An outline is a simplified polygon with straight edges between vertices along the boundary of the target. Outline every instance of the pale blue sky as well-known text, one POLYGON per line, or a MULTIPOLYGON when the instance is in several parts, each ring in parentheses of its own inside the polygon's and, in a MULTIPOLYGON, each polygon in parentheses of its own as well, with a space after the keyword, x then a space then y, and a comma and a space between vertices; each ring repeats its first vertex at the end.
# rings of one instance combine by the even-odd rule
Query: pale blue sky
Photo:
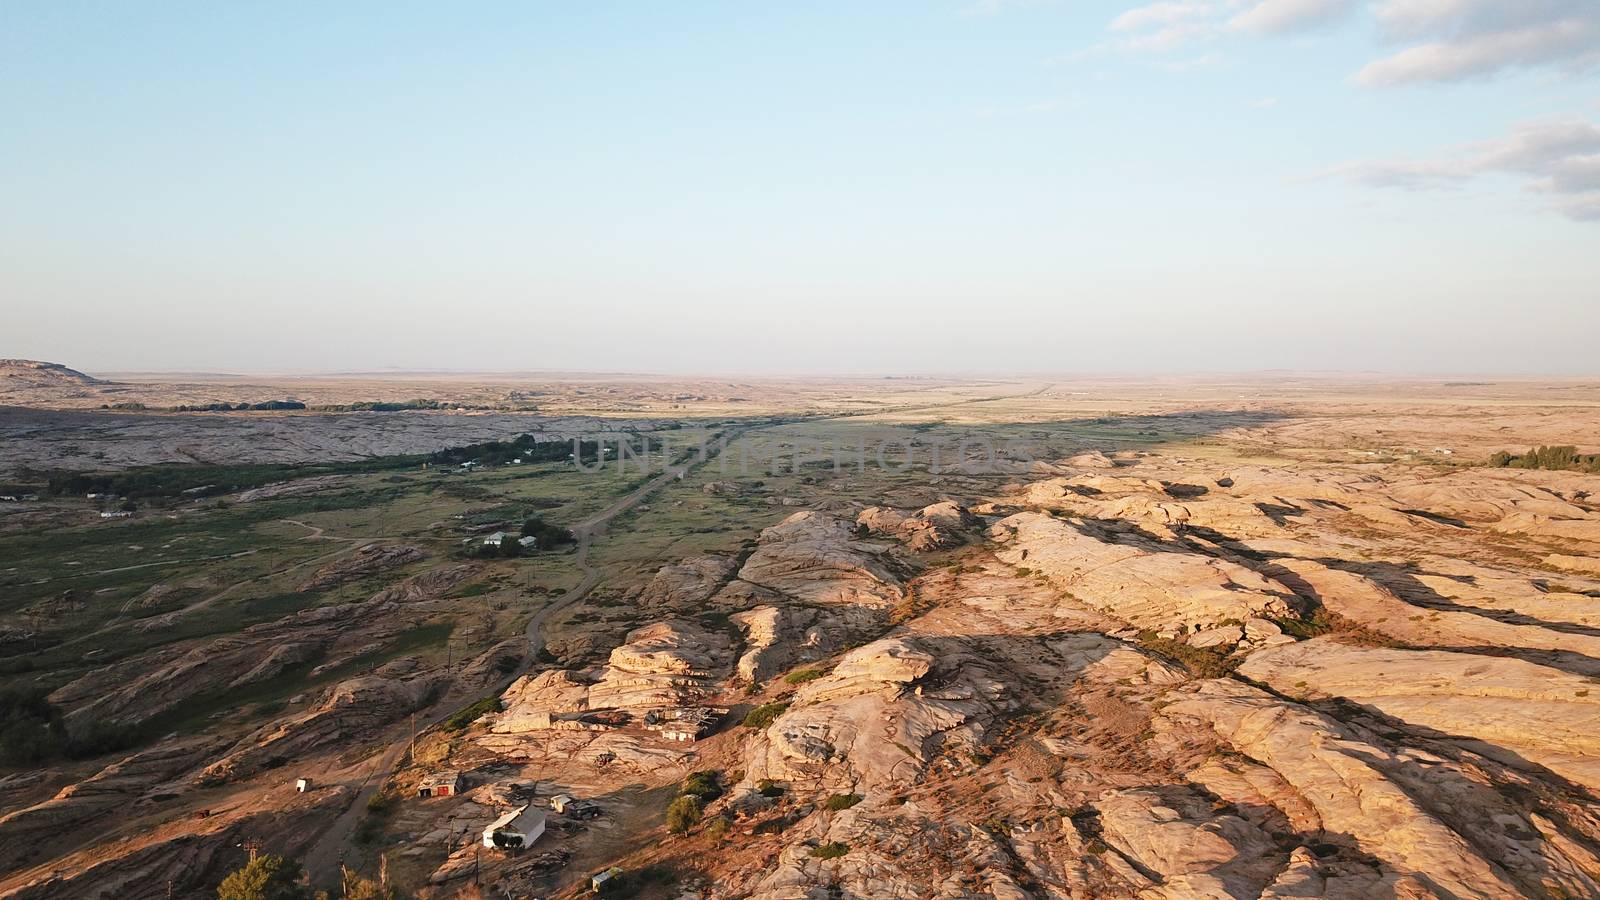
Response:
POLYGON ((90 370, 568 369, 722 373, 1037 372, 1299 369, 1600 374, 1600 5, 1590 0, 1253 0, 748 3, 106 3, 4 1, 0 14, 0 355, 47 359, 90 370))

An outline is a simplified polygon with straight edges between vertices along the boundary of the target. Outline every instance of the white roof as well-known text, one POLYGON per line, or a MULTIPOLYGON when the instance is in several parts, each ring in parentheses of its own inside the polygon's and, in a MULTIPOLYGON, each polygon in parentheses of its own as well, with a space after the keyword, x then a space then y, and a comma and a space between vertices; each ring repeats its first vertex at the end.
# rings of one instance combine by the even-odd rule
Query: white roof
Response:
POLYGON ((532 808, 531 804, 526 804, 502 815, 484 829, 483 834, 487 837, 502 830, 523 834, 527 834, 542 827, 546 816, 543 811, 532 808))

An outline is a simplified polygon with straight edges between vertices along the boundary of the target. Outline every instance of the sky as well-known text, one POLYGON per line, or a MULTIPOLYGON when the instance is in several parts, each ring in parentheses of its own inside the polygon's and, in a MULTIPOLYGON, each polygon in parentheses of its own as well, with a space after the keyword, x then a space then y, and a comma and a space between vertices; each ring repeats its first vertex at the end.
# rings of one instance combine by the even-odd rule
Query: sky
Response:
POLYGON ((0 356, 50 360, 88 371, 332 372, 385 370, 588 371, 702 374, 933 374, 1301 370, 1600 375, 1600 3, 1590 0, 979 0, 769 2, 167 3, 0 1, 0 356))

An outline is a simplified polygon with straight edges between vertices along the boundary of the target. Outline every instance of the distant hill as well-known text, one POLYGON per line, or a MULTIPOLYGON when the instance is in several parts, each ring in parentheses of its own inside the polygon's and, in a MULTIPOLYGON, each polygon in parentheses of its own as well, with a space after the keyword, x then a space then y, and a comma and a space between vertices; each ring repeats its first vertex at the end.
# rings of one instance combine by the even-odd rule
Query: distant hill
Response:
POLYGON ((34 387, 62 387, 100 384, 100 380, 57 363, 20 359, 0 359, 0 389, 20 389, 34 387))

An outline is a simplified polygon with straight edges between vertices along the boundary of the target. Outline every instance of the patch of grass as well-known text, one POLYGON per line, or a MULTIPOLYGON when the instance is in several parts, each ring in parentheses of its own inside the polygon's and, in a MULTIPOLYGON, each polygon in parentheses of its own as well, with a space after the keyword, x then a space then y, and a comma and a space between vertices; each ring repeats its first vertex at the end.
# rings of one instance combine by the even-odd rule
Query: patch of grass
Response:
POLYGON ((824 677, 828 673, 824 670, 812 668, 814 669, 805 669, 790 673, 784 677, 785 683, 791 685, 801 685, 824 677))
POLYGON ((1270 619, 1281 631, 1297 640, 1305 640, 1333 632, 1336 627, 1323 609, 1317 609, 1308 619, 1284 617, 1270 619))
POLYGON ((849 809, 861 802, 863 797, 857 794, 851 793, 847 794, 833 794, 824 803, 824 809, 831 812, 836 812, 849 809))
POLYGON ((504 708, 499 696, 490 696, 479 700, 453 714, 442 723, 442 727, 448 731, 457 732, 465 730, 485 714, 492 712, 499 712, 504 708))
POLYGON ((839 858, 847 854, 851 848, 848 844, 840 842, 828 842, 811 849, 809 854, 814 858, 826 860, 839 858))
POLYGON ((1197 648, 1173 639, 1160 637, 1153 631, 1146 630, 1139 633, 1138 640, 1141 646, 1176 661, 1197 678, 1218 678, 1228 676, 1239 664, 1240 660, 1213 648, 1197 648))
POLYGON ((764 729, 771 726, 776 719, 790 706, 787 702, 770 702, 757 706, 749 711, 742 722, 743 727, 757 729, 764 729))

